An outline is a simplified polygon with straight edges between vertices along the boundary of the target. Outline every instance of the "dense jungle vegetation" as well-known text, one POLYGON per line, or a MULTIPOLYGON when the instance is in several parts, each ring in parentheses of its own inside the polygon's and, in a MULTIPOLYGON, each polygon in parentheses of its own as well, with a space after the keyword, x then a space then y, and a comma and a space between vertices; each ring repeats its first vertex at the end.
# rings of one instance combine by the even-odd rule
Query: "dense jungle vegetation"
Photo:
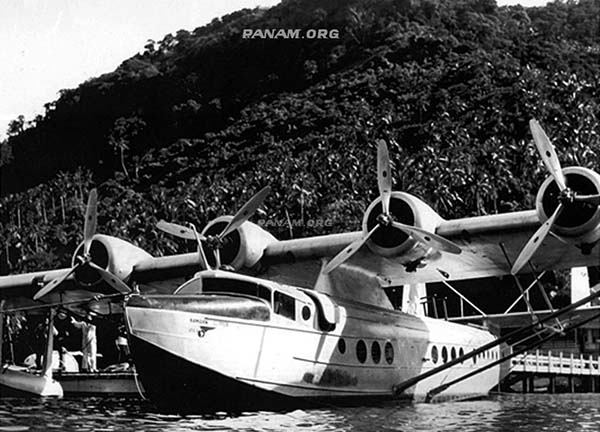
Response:
POLYGON ((114 71, 62 91, 57 101, 45 104, 45 114, 28 121, 20 116, 10 124, 7 140, 1 144, 0 273, 19 272, 66 265, 82 235, 83 213, 88 191, 97 185, 100 196, 99 231, 129 240, 154 254, 179 252, 194 246, 179 244, 153 228, 157 220, 191 221, 201 226, 214 217, 234 212, 255 192, 268 183, 273 189, 260 218, 278 238, 358 229, 364 208, 377 196, 375 138, 388 139, 395 175, 393 188, 418 195, 446 218, 531 208, 536 191, 546 174, 531 142, 528 120, 537 117, 551 138, 564 165, 576 164, 597 169, 600 146, 600 4, 599 0, 557 1, 540 8, 498 7, 494 0, 286 0, 272 9, 241 10, 190 32, 181 30, 158 41, 149 41, 141 53, 125 61, 114 71), (242 29, 321 28, 339 29, 339 39, 243 39, 242 29))

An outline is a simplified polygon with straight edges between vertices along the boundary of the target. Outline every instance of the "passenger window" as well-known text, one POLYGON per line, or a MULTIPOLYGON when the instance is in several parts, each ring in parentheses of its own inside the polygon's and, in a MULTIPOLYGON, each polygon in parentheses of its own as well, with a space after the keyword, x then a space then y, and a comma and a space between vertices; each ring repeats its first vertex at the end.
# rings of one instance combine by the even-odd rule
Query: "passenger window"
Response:
MULTIPOLYGON (((459 350, 459 356, 461 359, 464 355, 464 351, 462 347, 459 350)), ((461 361, 461 362, 462 363, 464 360, 461 361)))
POLYGON ((342 354, 344 354, 346 350, 346 344, 344 339, 342 338, 340 338, 337 345, 338 351, 342 354))
POLYGON ((394 351, 393 346, 390 342, 386 342, 384 352, 385 357, 386 361, 388 364, 392 364, 394 360, 394 351))
POLYGON ((452 347, 451 350, 451 359, 454 360, 456 359, 456 351, 454 347, 452 347))
POLYGON ((442 349, 442 359, 443 363, 446 363, 448 360, 448 352, 446 347, 444 346, 442 349))
POLYGON ((311 312, 309 307, 305 305, 302 309, 302 316, 303 320, 307 320, 310 319, 311 315, 311 312))
POLYGON ((377 364, 380 362, 381 356, 381 351, 379 343, 377 341, 373 341, 371 349, 372 358, 374 363, 377 364))
POLYGON ((278 291, 275 291, 274 296, 274 312, 287 318, 294 320, 295 318, 295 299, 292 297, 278 291))
POLYGON ((437 363, 438 359, 439 359, 439 355, 437 346, 434 345, 431 350, 431 359, 434 364, 437 363))
POLYGON ((356 348, 356 354, 357 358, 360 363, 364 363, 366 360, 367 354, 367 350, 365 342, 363 340, 359 340, 357 343, 356 348))

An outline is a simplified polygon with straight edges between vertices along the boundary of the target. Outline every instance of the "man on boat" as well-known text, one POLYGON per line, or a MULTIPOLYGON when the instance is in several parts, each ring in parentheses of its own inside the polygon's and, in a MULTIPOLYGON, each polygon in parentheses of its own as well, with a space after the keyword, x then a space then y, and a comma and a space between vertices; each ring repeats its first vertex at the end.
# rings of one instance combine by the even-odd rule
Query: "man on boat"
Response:
POLYGON ((78 321, 72 318, 72 322, 75 327, 81 330, 82 334, 81 344, 82 358, 82 370, 92 372, 96 372, 97 370, 96 363, 97 349, 96 326, 92 322, 92 318, 91 314, 87 314, 86 320, 78 321))

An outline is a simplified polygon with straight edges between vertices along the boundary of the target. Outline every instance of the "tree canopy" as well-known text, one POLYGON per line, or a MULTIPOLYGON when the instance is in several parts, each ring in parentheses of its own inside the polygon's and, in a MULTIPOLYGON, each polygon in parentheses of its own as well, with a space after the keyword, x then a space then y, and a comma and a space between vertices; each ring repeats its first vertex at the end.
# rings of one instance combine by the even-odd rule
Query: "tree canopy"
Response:
POLYGON ((173 253, 186 247, 155 231, 156 220, 190 221, 202 226, 213 217, 234 212, 255 192, 268 183, 274 189, 266 202, 266 214, 258 217, 279 238, 358 229, 364 209, 376 195, 376 138, 387 139, 395 171, 394 188, 420 196, 445 218, 530 208, 545 174, 532 143, 527 124, 533 116, 544 126, 565 165, 576 164, 598 170, 600 97, 600 47, 598 21, 600 3, 594 0, 556 1, 540 8, 498 7, 494 0, 355 0, 347 1, 285 0, 275 8, 237 11, 191 32, 181 30, 158 41, 148 41, 143 52, 123 62, 115 71, 90 80, 73 89, 63 90, 57 101, 45 105, 45 114, 27 122, 22 116, 13 121, 0 153, 1 182, 0 235, 2 272, 30 270, 66 264, 81 235, 84 202, 90 187, 100 187, 100 232, 125 238, 153 253, 173 253), (242 29, 321 28, 339 29, 339 39, 243 39, 242 29))

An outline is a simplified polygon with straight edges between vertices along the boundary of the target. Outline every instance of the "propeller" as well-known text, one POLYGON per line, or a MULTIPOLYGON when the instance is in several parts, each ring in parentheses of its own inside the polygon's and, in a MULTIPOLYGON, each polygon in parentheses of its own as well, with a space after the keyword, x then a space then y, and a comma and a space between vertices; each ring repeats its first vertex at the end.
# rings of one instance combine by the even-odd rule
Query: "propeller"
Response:
POLYGON ((558 200, 559 204, 551 216, 533 235, 519 254, 512 267, 511 274, 515 275, 520 271, 533 256, 551 230, 561 213, 575 202, 584 202, 596 205, 600 205, 600 194, 592 195, 578 195, 576 191, 568 187, 567 180, 562 171, 561 166, 554 148, 548 137, 537 120, 531 119, 529 123, 530 129, 537 149, 547 170, 553 177, 559 189, 559 193, 558 200))
POLYGON ((433 248, 450 253, 457 254, 461 253, 460 247, 454 243, 436 234, 420 228, 403 224, 394 220, 393 215, 389 212, 392 192, 392 178, 391 174, 389 154, 386 142, 382 138, 378 142, 377 166, 378 188, 381 201, 382 212, 377 218, 377 224, 368 233, 345 248, 326 265, 323 271, 326 275, 334 270, 358 251, 380 227, 392 226, 426 247, 433 248))
POLYGON ((202 242, 206 242, 213 251, 217 270, 221 267, 221 263, 220 250, 223 246, 225 237, 237 229, 253 215, 262 204, 270 192, 271 188, 268 185, 258 192, 239 209, 226 226, 218 235, 205 235, 198 233, 194 225, 190 223, 190 228, 174 223, 167 222, 163 220, 159 221, 156 226, 161 230, 169 234, 188 240, 195 240, 198 244, 198 250, 199 258, 202 268, 206 269, 210 269, 209 265, 204 252, 202 242))
POLYGON ((79 269, 86 266, 94 269, 107 284, 120 293, 125 294, 131 292, 131 289, 117 277, 97 265, 92 261, 91 250, 92 241, 97 227, 97 189, 92 189, 89 195, 85 214, 83 236, 83 255, 77 257, 77 263, 62 275, 52 280, 46 284, 34 295, 33 299, 37 300, 51 292, 79 269))

